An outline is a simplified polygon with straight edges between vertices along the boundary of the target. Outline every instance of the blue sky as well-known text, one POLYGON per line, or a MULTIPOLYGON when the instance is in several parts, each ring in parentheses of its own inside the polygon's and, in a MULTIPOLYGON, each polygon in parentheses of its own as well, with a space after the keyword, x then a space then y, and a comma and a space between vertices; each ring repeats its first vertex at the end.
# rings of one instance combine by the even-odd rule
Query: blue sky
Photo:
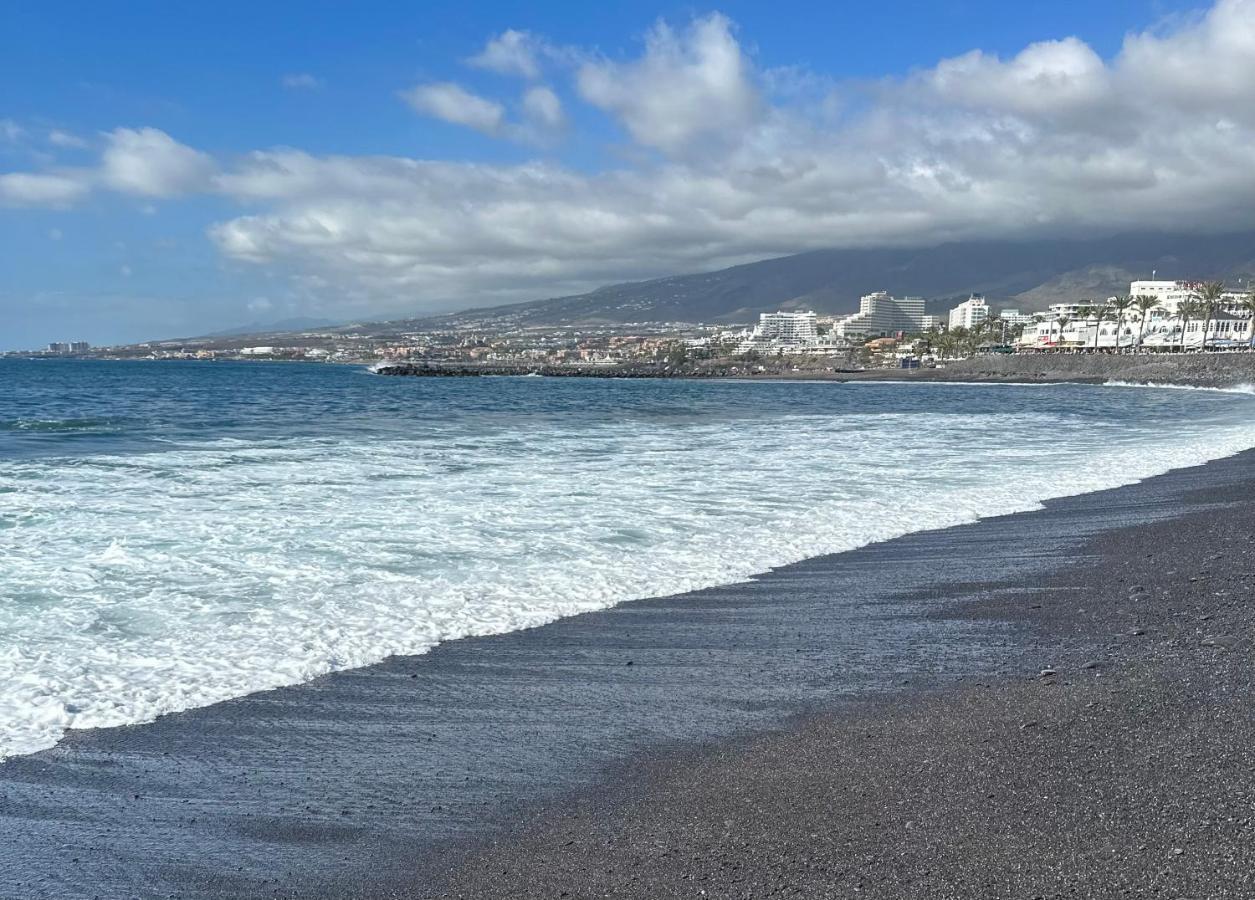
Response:
POLYGON ((1213 173, 1193 184, 1200 161, 1237 173, 1249 158, 1198 149, 1198 126, 1238 138, 1251 126, 1241 83, 1255 57, 1255 7, 1250 0, 1222 0, 1216 7, 1124 0, 1100 3, 884 2, 874 4, 618 4, 593 11, 583 4, 216 3, 16 3, 0 14, 0 349, 78 338, 101 343, 183 334, 299 316, 348 320, 511 301, 579 290, 609 281, 699 269, 810 248, 1139 225, 1156 203, 1195 197, 1178 222, 1241 224, 1240 198, 1213 173), (1202 84, 1183 61, 1201 49, 1220 64, 1231 53, 1237 71, 1202 84), (1179 141, 1137 133, 1155 108, 1172 115, 1179 141), (1034 172, 1031 209, 1013 172, 1034 172))

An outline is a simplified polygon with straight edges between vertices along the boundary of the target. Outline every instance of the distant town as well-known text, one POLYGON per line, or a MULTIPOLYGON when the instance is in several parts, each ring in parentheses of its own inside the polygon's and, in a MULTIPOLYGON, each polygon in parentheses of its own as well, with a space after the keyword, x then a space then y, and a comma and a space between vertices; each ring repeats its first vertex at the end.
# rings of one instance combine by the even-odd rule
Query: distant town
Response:
POLYGON ((1056 303, 1034 314, 992 305, 976 293, 941 315, 927 315, 923 297, 897 297, 883 290, 863 296, 855 313, 827 317, 806 309, 761 312, 756 323, 722 324, 658 322, 554 326, 475 323, 427 330, 398 328, 388 323, 266 335, 192 338, 96 348, 80 340, 53 342, 39 350, 9 352, 5 356, 167 360, 255 360, 357 363, 413 363, 433 366, 560 367, 622 367, 668 371, 721 367, 719 371, 825 370, 931 367, 988 353, 1155 353, 1255 349, 1255 293, 1210 282, 1147 280, 1131 282, 1127 294, 1088 303, 1056 303))

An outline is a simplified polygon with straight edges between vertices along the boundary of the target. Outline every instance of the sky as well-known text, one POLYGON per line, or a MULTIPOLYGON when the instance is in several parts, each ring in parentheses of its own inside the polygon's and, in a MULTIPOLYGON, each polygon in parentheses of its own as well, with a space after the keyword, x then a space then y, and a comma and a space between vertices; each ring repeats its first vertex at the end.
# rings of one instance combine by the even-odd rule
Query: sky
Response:
POLYGON ((423 4, 380 2, 15 2, 0 4, 0 349, 34 348, 53 340, 128 342, 300 318, 362 321, 571 294, 609 283, 703 270, 821 247, 934 244, 964 238, 1058 236, 1155 228, 1204 231, 1255 227, 1255 0, 1054 2, 987 0, 691 4, 622 2, 602 8, 568 2, 423 4))

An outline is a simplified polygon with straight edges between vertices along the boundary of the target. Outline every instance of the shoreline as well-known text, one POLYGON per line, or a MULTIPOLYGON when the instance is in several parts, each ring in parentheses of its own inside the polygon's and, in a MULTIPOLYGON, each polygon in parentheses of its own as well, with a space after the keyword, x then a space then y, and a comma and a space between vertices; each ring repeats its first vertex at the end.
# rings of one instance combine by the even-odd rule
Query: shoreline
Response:
POLYGON ((938 617, 974 590, 972 575, 1006 580, 1046 573, 1090 534, 1179 513, 1183 496, 1214 481, 1247 486, 1255 453, 1249 452, 1117 489, 1047 502, 1046 508, 906 537, 788 566, 739 585, 629 603, 522 632, 449 642, 422 656, 393 658, 377 665, 166 717, 147 725, 74 733, 55 748, 0 764, 0 811, 14 840, 0 852, 0 872, 32 896, 78 896, 90 885, 107 894, 160 890, 193 897, 308 896, 406 895, 448 871, 450 860, 507 833, 541 804, 560 805, 583 790, 603 790, 607 774, 657 758, 791 727, 798 717, 888 694, 930 694, 972 680, 1031 670, 1042 645, 1030 627, 994 617, 938 617), (164 848, 158 864, 144 848, 164 848))
MULTIPOLYGON (((412 884, 386 896, 424 898, 782 896, 954 897, 993 896, 1169 896, 1246 897, 1255 895, 1255 677, 1255 608, 1250 571, 1255 504, 1221 486, 1198 486, 1185 514, 1095 533, 1078 548, 1081 565, 1040 578, 993 579, 933 615, 937 619, 1010 622, 1030 635, 1021 672, 970 676, 931 690, 911 689, 800 717, 766 733, 706 747, 635 759, 592 791, 579 792, 491 840, 464 849, 435 885, 412 884)), ((1255 482, 1255 455, 1245 453, 1243 483, 1255 482)))
POLYGON ((913 383, 1096 384, 1119 381, 1149 385, 1159 384, 1217 388, 1230 388, 1255 383, 1255 353, 1215 352, 1176 354, 1049 353, 999 355, 993 354, 946 364, 945 368, 847 370, 822 368, 757 372, 751 370, 755 363, 725 364, 685 368, 648 366, 579 366, 405 363, 377 365, 371 370, 386 377, 524 377, 529 376, 622 379, 645 379, 664 378, 705 380, 872 382, 900 381, 913 383))

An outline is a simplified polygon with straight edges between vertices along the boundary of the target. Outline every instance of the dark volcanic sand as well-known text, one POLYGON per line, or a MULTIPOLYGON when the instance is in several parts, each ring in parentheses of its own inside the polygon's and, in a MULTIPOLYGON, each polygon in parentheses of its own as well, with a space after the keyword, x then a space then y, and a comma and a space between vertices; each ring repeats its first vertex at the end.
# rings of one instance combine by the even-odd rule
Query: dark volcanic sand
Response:
POLYGON ((450 642, 435 651, 163 718, 149 725, 75 733, 52 750, 0 764, 0 897, 361 897, 772 896, 898 896, 1104 896, 1114 894, 1207 897, 1251 896, 1248 829, 1255 797, 1248 737, 1250 652, 1248 638, 1255 452, 1124 488, 1052 502, 1046 509, 903 538, 779 569, 749 583, 629 604, 522 632, 450 642))
POLYGON ((1012 678, 977 678, 951 690, 873 701, 842 714, 816 716, 769 735, 631 768, 605 787, 548 810, 533 824, 471 853, 438 889, 412 890, 419 897, 740 897, 1029 898, 1080 897, 1255 898, 1255 708, 1251 641, 1255 624, 1255 510, 1249 481, 1194 495, 1193 501, 1226 503, 1176 520, 1121 529, 1092 538, 1076 565, 1025 592, 1023 584, 1006 583, 956 611, 957 616, 1014 620, 1059 649, 1036 655, 1039 672, 1012 678))

